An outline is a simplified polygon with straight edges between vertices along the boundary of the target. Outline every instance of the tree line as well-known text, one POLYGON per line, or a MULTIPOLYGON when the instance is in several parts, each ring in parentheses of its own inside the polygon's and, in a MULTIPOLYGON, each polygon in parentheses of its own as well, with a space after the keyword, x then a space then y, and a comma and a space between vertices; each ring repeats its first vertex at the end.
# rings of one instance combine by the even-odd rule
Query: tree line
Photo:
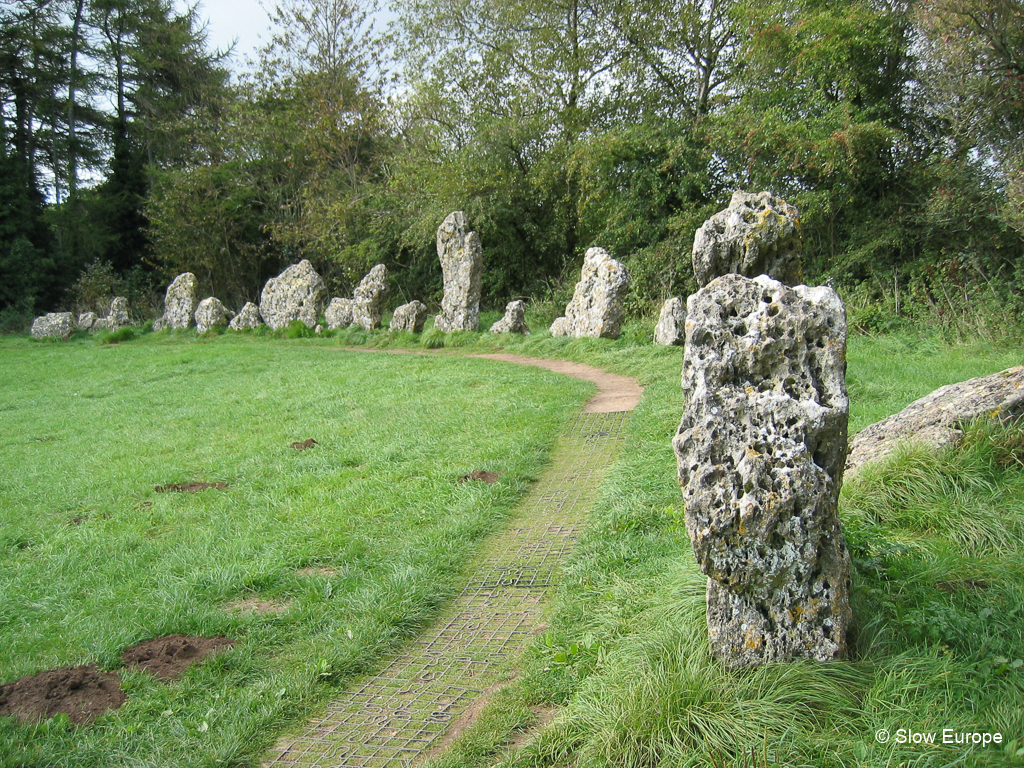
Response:
POLYGON ((613 0, 399 0, 388 29, 373 28, 376 7, 361 0, 280 0, 272 9, 272 34, 248 73, 230 79, 222 52, 210 51, 195 9, 178 13, 167 0, 5 0, 0 16, 0 310, 40 312, 66 303, 85 273, 152 287, 187 269, 229 304, 255 298, 266 279, 300 258, 309 258, 340 294, 375 263, 387 263, 399 299, 438 298, 441 277, 433 245, 436 226, 450 210, 464 209, 485 243, 485 302, 558 295, 573 280, 587 246, 600 245, 627 263, 634 276, 631 312, 642 315, 661 299, 693 289, 690 250, 695 229, 726 203, 733 189, 771 190, 801 210, 808 279, 833 279, 863 297, 912 296, 938 314, 960 311, 980 289, 1012 304, 1024 293, 1024 7, 1021 0, 613 0))

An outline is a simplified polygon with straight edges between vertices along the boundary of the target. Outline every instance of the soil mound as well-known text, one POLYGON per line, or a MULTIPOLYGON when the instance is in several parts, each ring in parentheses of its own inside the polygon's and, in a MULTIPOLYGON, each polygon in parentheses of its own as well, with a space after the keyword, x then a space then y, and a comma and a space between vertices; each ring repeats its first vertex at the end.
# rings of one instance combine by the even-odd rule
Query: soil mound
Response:
POLYGON ((210 483, 200 482, 177 484, 171 484, 154 487, 156 492, 195 492, 209 489, 226 490, 227 484, 223 482, 210 483))
POLYGON ((92 666, 78 666, 46 671, 0 686, 0 715, 12 715, 24 722, 44 720, 61 713, 66 714, 71 722, 77 724, 87 724, 92 722, 106 711, 119 708, 127 699, 120 686, 120 678, 116 672, 103 672, 92 666))
POLYGON ((210 638, 178 635, 171 635, 142 642, 124 651, 121 657, 127 668, 146 670, 161 679, 174 679, 180 676, 190 665, 203 659, 208 655, 233 644, 234 640, 223 637, 214 637, 210 638))

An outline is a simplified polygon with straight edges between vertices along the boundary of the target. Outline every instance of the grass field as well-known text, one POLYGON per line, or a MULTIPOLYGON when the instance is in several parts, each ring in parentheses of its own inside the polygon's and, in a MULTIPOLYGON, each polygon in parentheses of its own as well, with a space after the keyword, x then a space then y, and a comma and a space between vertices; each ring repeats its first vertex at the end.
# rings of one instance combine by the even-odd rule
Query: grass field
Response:
MULTIPOLYGON (((1024 480, 1015 433, 974 433, 967 449, 945 457, 912 452, 844 489, 842 511, 856 567, 854 656, 848 663, 775 665, 751 674, 725 673, 706 654, 702 583, 686 539, 670 441, 681 413, 680 350, 653 348, 639 329, 628 329, 622 340, 498 339, 481 333, 418 337, 350 331, 325 339, 255 338, 230 334, 203 340, 163 332, 116 345, 0 340, 0 683, 56 666, 89 663, 116 668, 121 648, 162 634, 222 634, 240 640, 235 648, 166 685, 142 673, 127 673, 128 704, 84 729, 61 720, 28 726, 0 717, 0 766, 253 766, 280 731, 297 726, 352 677, 416 631, 455 590, 476 542, 497 528, 540 468, 556 434, 587 397, 589 385, 549 373, 445 353, 424 356, 344 352, 340 346, 443 346, 459 352, 493 349, 576 360, 637 377, 648 389, 630 424, 629 444, 602 490, 589 532, 569 565, 550 628, 524 657, 521 675, 437 764, 449 766, 894 766, 1013 765, 1024 742, 1024 608, 1024 480), (1008 749, 878 744, 876 729, 1003 729, 1008 749), (190 494, 155 493, 157 484, 225 481, 228 489, 190 494), (554 722, 520 750, 507 747, 516 733, 527 732, 547 708, 558 712, 554 722), (496 486, 456 483, 458 476, 480 468, 506 472, 496 486), (289 443, 311 437, 321 444, 299 453, 289 443)), ((923 336, 850 339, 851 433, 941 385, 1023 363, 1021 350, 945 345, 923 336)))

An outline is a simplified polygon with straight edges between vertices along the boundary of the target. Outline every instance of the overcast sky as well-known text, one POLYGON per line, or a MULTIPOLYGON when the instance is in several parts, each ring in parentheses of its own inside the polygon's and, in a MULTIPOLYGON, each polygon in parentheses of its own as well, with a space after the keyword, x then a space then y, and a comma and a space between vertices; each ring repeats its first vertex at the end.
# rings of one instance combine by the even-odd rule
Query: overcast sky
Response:
MULTIPOLYGON (((269 38, 269 19, 258 0, 201 0, 198 10, 199 18, 208 22, 207 30, 211 49, 226 50, 236 41, 230 68, 236 72, 243 68, 246 56, 253 57, 255 50, 269 38)), ((177 0, 178 7, 184 7, 182 0, 177 0)))
MULTIPOLYGON (((254 58, 256 49, 269 40, 270 19, 258 0, 199 0, 198 13, 200 20, 208 22, 207 32, 211 49, 222 50, 229 48, 235 42, 232 58, 228 65, 233 72, 244 70, 246 57, 254 58)), ((376 15, 378 30, 392 17, 385 9, 376 15)), ((184 9, 187 5, 187 0, 175 0, 177 7, 184 9)), ((273 7, 275 0, 263 0, 268 7, 273 7)), ((379 4, 385 6, 385 1, 379 4)))

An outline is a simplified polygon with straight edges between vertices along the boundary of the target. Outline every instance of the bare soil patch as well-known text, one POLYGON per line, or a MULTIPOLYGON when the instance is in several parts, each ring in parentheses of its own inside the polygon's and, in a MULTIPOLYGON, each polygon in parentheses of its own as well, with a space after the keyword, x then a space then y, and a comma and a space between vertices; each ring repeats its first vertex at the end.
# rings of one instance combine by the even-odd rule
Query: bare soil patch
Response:
POLYGON ((121 657, 127 668, 147 671, 161 679, 176 679, 190 666, 211 654, 234 644, 234 640, 224 637, 205 637, 170 635, 142 642, 124 651, 121 657))
POLYGON ((194 483, 176 484, 171 484, 154 487, 156 492, 196 492, 208 489, 224 490, 228 487, 227 483, 221 482, 212 483, 200 482, 192 482, 194 483))
POLYGON ((488 484, 492 484, 496 482, 503 473, 499 472, 496 473, 483 470, 477 470, 469 474, 463 475, 459 480, 460 483, 464 483, 468 481, 475 480, 483 481, 488 484))
POLYGON ((519 750, 534 739, 540 731, 553 721, 560 708, 553 706, 533 706, 531 709, 535 719, 530 729, 516 734, 510 741, 509 746, 512 751, 519 750))
POLYGON ((286 612, 290 607, 290 603, 266 600, 256 597, 249 597, 233 602, 226 607, 228 611, 234 613, 245 613, 278 614, 286 612))
POLYGON ((121 689, 119 675, 115 672, 103 672, 92 666, 77 666, 45 671, 0 686, 0 715, 12 715, 22 722, 31 722, 47 719, 61 713, 66 714, 72 723, 81 725, 90 723, 109 710, 119 708, 127 698, 121 689))
POLYGON ((315 576, 324 577, 331 577, 336 576, 340 573, 340 569, 322 566, 309 566, 296 571, 297 575, 305 577, 315 576))

